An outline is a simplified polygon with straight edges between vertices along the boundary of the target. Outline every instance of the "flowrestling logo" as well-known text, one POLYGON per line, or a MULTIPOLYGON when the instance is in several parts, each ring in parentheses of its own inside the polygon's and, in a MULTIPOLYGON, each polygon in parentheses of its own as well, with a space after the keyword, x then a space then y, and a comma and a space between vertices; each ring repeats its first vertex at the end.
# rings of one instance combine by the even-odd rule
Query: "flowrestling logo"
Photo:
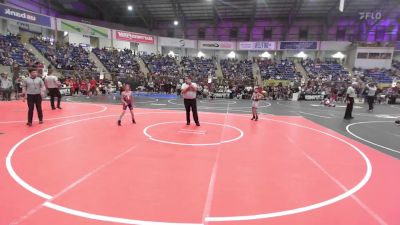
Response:
POLYGON ((36 22, 36 17, 35 15, 26 13, 27 12, 22 13, 15 11, 9 8, 6 8, 4 13, 5 15, 9 15, 11 16, 20 18, 29 20, 33 22, 36 22))
POLYGON ((359 19, 362 20, 381 20, 382 18, 382 12, 378 11, 379 12, 359 12, 359 19))

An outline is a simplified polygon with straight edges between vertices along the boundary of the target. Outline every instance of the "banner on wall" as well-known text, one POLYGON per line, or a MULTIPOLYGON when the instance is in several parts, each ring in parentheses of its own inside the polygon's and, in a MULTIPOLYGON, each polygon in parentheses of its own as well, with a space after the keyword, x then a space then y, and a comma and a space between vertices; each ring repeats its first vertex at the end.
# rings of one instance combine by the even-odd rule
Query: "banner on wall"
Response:
MULTIPOLYGON (((320 101, 324 99, 324 95, 314 94, 305 94, 304 96, 304 100, 307 101, 320 101)), ((302 97, 301 98, 302 100, 302 97)))
POLYGON ((24 10, 11 7, 1 4, 0 5, 0 17, 11 19, 23 22, 30 23, 46 27, 52 27, 51 19, 52 18, 47 16, 31 12, 24 10))
POLYGON ((276 42, 271 42, 262 41, 258 42, 239 42, 238 45, 238 50, 275 50, 276 48, 276 42))
POLYGON ((198 45, 199 49, 208 49, 225 50, 235 50, 236 46, 236 42, 232 42, 214 41, 198 41, 198 45))
POLYGON ((68 20, 59 19, 58 18, 57 23, 58 30, 66 31, 68 32, 77 33, 85 35, 98 37, 105 38, 110 38, 110 30, 106 28, 87 24, 82 23, 68 20))
POLYGON ((196 46, 197 42, 196 40, 180 39, 174 38, 160 37, 159 40, 160 45, 162 46, 175 47, 186 48, 190 48, 195 49, 197 45, 196 46))
POLYGON ((36 33, 40 34, 42 33, 42 29, 40 26, 31 24, 29 23, 25 23, 11 20, 9 21, 8 22, 7 27, 10 32, 14 34, 18 34, 20 30, 20 29, 25 30, 36 33), (17 32, 12 32, 15 28, 17 32))
POLYGON ((154 36, 146 34, 137 33, 124 31, 113 31, 114 33, 114 38, 117 40, 132 42, 140 43, 153 44, 154 44, 154 36))
POLYGON ((318 50, 319 44, 319 42, 317 41, 281 41, 283 42, 279 42, 279 49, 282 50, 318 50))

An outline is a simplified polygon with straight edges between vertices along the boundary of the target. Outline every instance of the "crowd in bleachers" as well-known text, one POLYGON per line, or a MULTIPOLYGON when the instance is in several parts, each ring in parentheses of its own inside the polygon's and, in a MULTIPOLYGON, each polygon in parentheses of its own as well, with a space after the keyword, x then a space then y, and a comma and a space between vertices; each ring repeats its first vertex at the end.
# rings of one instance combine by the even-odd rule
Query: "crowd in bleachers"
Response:
POLYGON ((396 72, 400 71, 400 61, 393 59, 392 63, 392 67, 396 69, 397 70, 399 70, 396 72))
POLYGON ((166 56, 152 54, 150 55, 142 55, 140 56, 143 61, 147 67, 149 71, 146 79, 142 79, 139 81, 146 89, 150 91, 161 92, 165 92, 170 93, 172 88, 176 86, 176 84, 180 82, 181 79, 184 79, 182 72, 179 68, 179 66, 176 62, 176 60, 174 57, 166 56))
POLYGON ((381 69, 375 68, 377 69, 365 69, 353 68, 353 71, 355 76, 360 78, 362 81, 367 82, 371 82, 382 83, 391 84, 396 76, 397 71, 393 70, 381 69))
POLYGON ((183 69, 183 74, 186 75, 191 75, 196 82, 207 82, 208 77, 215 77, 215 72, 216 68, 215 63, 213 59, 209 59, 202 57, 182 57, 181 61, 180 63, 183 69))
MULTIPOLYGON (((304 94, 314 94, 341 97, 345 95, 346 87, 352 80, 348 72, 339 63, 326 61, 307 59, 300 61, 309 78, 307 84, 299 84, 301 76, 296 70, 294 62, 288 59, 282 60, 276 60, 266 59, 253 61, 249 60, 227 59, 219 60, 225 82, 218 82, 223 88, 216 87, 215 82, 207 83, 210 77, 214 82, 217 68, 215 59, 211 59, 195 57, 182 57, 179 63, 175 57, 151 54, 140 56, 150 72, 146 75, 141 72, 138 57, 129 49, 122 50, 92 49, 93 53, 98 57, 101 62, 113 76, 113 81, 100 80, 97 76, 91 74, 98 74, 95 63, 89 60, 89 53, 84 47, 67 44, 54 43, 50 40, 39 38, 31 38, 30 43, 49 60, 56 69, 63 71, 63 84, 71 88, 72 92, 85 94, 92 93, 107 92, 107 85, 116 85, 118 90, 118 83, 134 83, 133 89, 154 92, 174 93, 178 90, 186 75, 191 75, 200 88, 209 92, 223 92, 227 91, 235 96, 249 96, 251 91, 246 88, 254 86, 253 63, 258 63, 261 77, 265 80, 289 80, 291 86, 280 85, 274 86, 268 86, 264 88, 266 98, 286 100, 290 99, 293 93, 299 91, 304 94)), ((17 36, 7 35, 9 36, 0 36, 0 64, 12 66, 12 72, 19 71, 19 67, 31 67, 36 61, 34 55, 26 49, 17 36)), ((378 69, 366 70, 354 69, 353 74, 362 82, 391 83, 396 76, 400 79, 400 62, 393 59, 392 70, 378 69)), ((18 84, 18 76, 14 76, 12 84, 18 84)))
POLYGON ((221 67, 222 71, 224 77, 230 85, 236 85, 240 84, 245 85, 253 85, 254 78, 253 76, 252 65, 252 61, 250 60, 227 59, 222 59, 220 62, 221 67))
POLYGON ((0 64, 8 66, 11 66, 16 63, 17 64, 22 67, 32 67, 35 61, 36 60, 34 55, 24 47, 19 38, 19 37, 12 35, 0 35, 0 64))
POLYGON ((260 69, 260 74, 263 80, 296 80, 300 77, 299 76, 296 72, 295 66, 293 62, 293 61, 287 59, 285 60, 276 61, 269 59, 265 59, 261 60, 258 60, 258 65, 260 69))
POLYGON ((166 56, 152 54, 150 55, 142 55, 141 58, 148 68, 150 72, 156 75, 165 76, 172 76, 177 77, 181 76, 181 72, 179 70, 179 66, 178 66, 174 57, 166 56))
POLYGON ((69 70, 82 71, 89 72, 96 71, 95 63, 89 60, 89 52, 81 46, 75 46, 71 44, 66 44, 54 43, 50 41, 37 38, 31 38, 30 42, 34 47, 40 51, 43 56, 47 59, 54 65, 56 69, 65 70, 69 70))
POLYGON ((317 60, 313 60, 309 58, 308 59, 302 60, 301 64, 307 73, 309 79, 314 80, 326 82, 331 81, 335 81, 344 82, 349 80, 350 79, 349 72, 344 69, 339 63, 333 62, 323 62, 318 59, 317 60))
POLYGON ((140 67, 132 51, 133 50, 125 49, 120 51, 116 50, 111 50, 95 48, 91 51, 99 58, 100 61, 106 68, 110 73, 116 76, 144 76, 144 74, 140 71, 140 67))

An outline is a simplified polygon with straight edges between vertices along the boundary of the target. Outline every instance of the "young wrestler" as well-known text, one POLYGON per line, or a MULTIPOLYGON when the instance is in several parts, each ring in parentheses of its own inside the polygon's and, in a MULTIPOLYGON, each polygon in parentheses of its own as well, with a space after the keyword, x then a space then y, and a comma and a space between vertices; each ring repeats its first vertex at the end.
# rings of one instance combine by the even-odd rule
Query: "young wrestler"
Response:
POLYGON ((131 115, 132 119, 132 123, 136 123, 134 118, 133 109, 133 101, 132 92, 129 84, 127 84, 124 86, 124 90, 121 94, 121 100, 123 104, 123 111, 119 118, 118 123, 119 126, 121 126, 121 120, 125 113, 127 108, 129 108, 131 115))
POLYGON ((252 104, 252 112, 253 116, 251 120, 259 121, 258 120, 258 115, 257 110, 259 106, 259 102, 264 96, 261 94, 260 89, 261 88, 256 88, 253 93, 252 98, 251 96, 252 104))

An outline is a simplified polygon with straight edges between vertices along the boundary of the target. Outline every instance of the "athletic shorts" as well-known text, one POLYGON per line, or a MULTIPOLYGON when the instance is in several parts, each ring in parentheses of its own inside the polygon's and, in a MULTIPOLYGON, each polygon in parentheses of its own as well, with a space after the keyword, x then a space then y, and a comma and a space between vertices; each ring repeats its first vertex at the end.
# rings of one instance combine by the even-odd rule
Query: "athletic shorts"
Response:
POLYGON ((133 110, 133 108, 132 104, 127 104, 129 105, 123 105, 123 110, 126 110, 128 108, 131 110, 133 110))
POLYGON ((252 107, 254 108, 258 108, 259 106, 259 101, 252 101, 252 107))

